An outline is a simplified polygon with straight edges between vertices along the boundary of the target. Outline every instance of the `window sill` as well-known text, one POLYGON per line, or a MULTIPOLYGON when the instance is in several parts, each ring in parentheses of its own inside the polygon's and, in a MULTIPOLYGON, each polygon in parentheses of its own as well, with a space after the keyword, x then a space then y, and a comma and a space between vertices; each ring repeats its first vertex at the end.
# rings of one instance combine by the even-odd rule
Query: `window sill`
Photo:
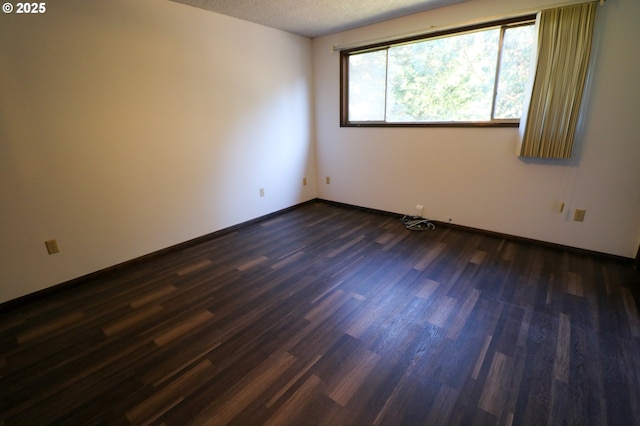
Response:
POLYGON ((375 122, 347 122, 340 123, 340 127, 405 127, 403 128, 410 127, 519 127, 519 121, 497 121, 495 122, 440 122, 418 123, 397 123, 375 122))

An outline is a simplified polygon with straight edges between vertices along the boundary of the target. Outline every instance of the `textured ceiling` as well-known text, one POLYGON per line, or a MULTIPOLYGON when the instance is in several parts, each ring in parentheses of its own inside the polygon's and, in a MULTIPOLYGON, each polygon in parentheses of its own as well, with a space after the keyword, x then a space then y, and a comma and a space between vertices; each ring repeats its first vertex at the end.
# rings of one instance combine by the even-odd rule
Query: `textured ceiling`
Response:
POLYGON ((461 2, 469 0, 170 0, 204 9, 312 38, 326 35, 393 18, 461 2))

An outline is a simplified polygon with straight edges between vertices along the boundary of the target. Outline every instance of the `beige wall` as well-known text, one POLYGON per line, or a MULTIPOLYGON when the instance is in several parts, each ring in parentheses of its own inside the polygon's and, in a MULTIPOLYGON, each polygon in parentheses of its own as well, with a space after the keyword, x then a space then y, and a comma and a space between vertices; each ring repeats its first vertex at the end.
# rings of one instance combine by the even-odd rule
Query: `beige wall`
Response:
POLYGON ((70 1, 48 1, 45 15, 0 15, 0 303, 316 197, 312 117, 311 44, 309 39, 167 1, 149 0, 70 1), (57 237, 62 253, 48 256, 43 240, 57 237), (258 197, 260 187, 265 188, 265 198, 258 197), (309 185, 302 187, 302 177, 308 177, 309 185))
POLYGON ((636 21, 640 13, 640 3, 636 0, 610 0, 598 10, 595 58, 583 123, 573 159, 569 161, 522 160, 515 155, 517 128, 339 128, 339 54, 332 51, 332 46, 363 42, 435 28, 499 17, 560 3, 556 0, 476 0, 317 39, 313 41, 316 102, 318 193, 322 198, 390 211, 413 214, 417 203, 423 205, 425 217, 493 231, 634 258, 640 239, 640 119, 640 85, 638 81, 640 29, 636 21), (576 208, 587 210, 584 223, 571 221, 571 216, 576 208), (560 202, 565 202, 565 213, 558 212, 560 202), (331 185, 324 184, 324 176, 331 176, 331 185))
POLYGON ((640 3, 634 0, 609 0, 598 16, 599 31, 589 100, 575 158, 569 162, 523 161, 514 155, 517 129, 343 129, 338 126, 338 55, 331 50, 332 45, 358 42, 535 9, 554 0, 476 0, 310 41, 297 36, 167 1, 154 0, 114 1, 55 0, 41 16, 0 15, 0 303, 319 196, 328 199, 385 210, 412 213, 416 204, 424 204, 427 217, 501 232, 630 257, 634 257, 640 240, 640 119, 640 87, 636 78, 640 60, 636 54, 640 33, 634 17, 640 16, 640 3), (62 253, 47 256, 43 240, 58 238, 62 253), (584 224, 572 222, 567 217, 576 207, 588 210, 584 224), (557 212, 558 202, 565 201, 568 213, 557 212), (331 185, 324 185, 324 176, 332 176, 331 185), (301 186, 302 177, 308 177, 309 186, 301 186), (259 198, 259 187, 265 188, 265 198, 259 198))

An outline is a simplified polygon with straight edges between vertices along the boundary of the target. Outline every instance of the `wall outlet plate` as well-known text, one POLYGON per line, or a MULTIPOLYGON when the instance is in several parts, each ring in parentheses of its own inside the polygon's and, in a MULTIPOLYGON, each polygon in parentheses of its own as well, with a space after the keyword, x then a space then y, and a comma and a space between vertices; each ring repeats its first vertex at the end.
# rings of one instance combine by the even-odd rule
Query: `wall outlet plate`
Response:
POLYGON ((48 253, 49 255, 57 253, 61 252, 60 251, 57 240, 56 239, 52 239, 44 242, 48 253))

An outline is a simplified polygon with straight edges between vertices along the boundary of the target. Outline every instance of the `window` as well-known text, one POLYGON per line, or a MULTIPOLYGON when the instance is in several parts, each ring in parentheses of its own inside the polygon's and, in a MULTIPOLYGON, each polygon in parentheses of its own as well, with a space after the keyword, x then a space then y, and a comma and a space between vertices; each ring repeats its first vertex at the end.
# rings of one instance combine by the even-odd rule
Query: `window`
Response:
POLYGON ((536 44, 534 25, 535 15, 520 18, 380 44, 341 52, 341 126, 437 125, 442 126, 471 125, 496 125, 517 126, 522 112, 525 90, 529 75, 531 57, 536 44))

